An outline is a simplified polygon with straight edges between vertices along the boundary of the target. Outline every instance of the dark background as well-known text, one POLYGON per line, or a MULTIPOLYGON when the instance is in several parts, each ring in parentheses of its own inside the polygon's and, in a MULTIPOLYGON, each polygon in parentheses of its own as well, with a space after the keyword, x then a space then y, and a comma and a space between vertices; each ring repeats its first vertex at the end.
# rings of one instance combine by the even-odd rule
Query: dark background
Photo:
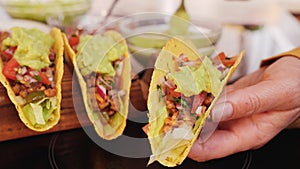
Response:
MULTIPOLYGON (((104 150, 92 141, 86 134, 82 128, 35 136, 9 141, 1 142, 0 147, 0 168, 7 169, 82 169, 90 169, 94 168, 101 169, 139 169, 146 168, 150 169, 159 168, 166 168, 156 162, 147 167, 148 158, 131 158, 121 157, 110 153, 104 150)), ((214 169, 281 169, 296 169, 300 168, 300 129, 290 129, 283 131, 262 148, 239 153, 224 158, 201 163, 196 162, 187 158, 182 165, 174 168, 191 168, 214 169)), ((141 127, 135 124, 129 122, 124 135, 130 135, 129 130, 132 131, 129 127, 141 127)), ((143 133, 137 133, 143 138, 143 133)))

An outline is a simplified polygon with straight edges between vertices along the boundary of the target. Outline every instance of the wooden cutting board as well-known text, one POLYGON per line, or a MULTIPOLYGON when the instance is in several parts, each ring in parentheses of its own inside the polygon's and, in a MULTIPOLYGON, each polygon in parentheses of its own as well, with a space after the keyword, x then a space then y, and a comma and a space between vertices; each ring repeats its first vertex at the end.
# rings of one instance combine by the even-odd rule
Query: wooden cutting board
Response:
POLYGON ((56 126, 49 130, 44 132, 36 132, 29 129, 22 123, 14 106, 11 102, 7 95, 5 88, 0 83, 0 141, 4 141, 42 134, 60 131, 78 128, 82 125, 91 125, 86 114, 82 100, 81 94, 80 90, 72 90, 72 85, 78 89, 79 89, 77 80, 72 81, 73 75, 71 70, 66 64, 64 68, 64 73, 62 83, 62 94, 61 113, 61 117, 59 122, 56 126), (75 113, 74 102, 76 105, 76 111, 75 113))

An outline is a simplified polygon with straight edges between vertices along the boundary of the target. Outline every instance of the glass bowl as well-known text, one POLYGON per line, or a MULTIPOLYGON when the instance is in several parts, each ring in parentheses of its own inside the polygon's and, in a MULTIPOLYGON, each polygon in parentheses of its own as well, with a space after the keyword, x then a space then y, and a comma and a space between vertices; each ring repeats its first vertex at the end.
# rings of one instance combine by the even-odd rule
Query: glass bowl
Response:
POLYGON ((50 16, 76 16, 81 15, 85 13, 90 9, 92 0, 2 0, 2 5, 3 3, 4 8, 8 14, 15 18, 29 19, 41 21, 45 22, 47 17, 50 16))
MULTIPOLYGON (((177 35, 170 35, 168 32, 169 27, 169 23, 171 16, 169 15, 158 13, 145 13, 128 16, 123 18, 118 21, 118 28, 123 35, 126 39, 128 44, 129 49, 134 58, 144 66, 149 67, 153 66, 156 58, 162 48, 166 43, 169 39, 177 35)), ((214 46, 220 37, 222 28, 221 24, 214 21, 210 21, 201 19, 198 20, 194 19, 189 23, 188 33, 184 35, 179 35, 186 39, 190 40, 195 46, 198 50, 201 55, 210 56, 214 51, 214 46)))

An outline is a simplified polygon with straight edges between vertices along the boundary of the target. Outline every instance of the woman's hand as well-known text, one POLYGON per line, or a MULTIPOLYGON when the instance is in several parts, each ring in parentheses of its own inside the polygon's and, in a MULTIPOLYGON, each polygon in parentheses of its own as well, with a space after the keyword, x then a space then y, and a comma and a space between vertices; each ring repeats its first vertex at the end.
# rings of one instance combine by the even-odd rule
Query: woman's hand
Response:
POLYGON ((189 157, 200 162, 223 157, 239 152, 251 149, 257 149, 265 144, 300 116, 300 59, 293 57, 283 57, 267 67, 264 67, 253 73, 240 79, 235 83, 226 87, 226 97, 219 98, 211 113, 213 120, 222 119, 217 129, 204 144, 201 140, 197 140, 189 153, 189 157))

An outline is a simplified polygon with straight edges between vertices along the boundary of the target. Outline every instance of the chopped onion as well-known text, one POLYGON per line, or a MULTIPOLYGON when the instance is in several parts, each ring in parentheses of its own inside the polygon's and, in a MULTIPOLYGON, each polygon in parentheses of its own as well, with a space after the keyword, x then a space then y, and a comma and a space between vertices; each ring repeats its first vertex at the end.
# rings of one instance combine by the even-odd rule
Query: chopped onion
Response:
POLYGON ((169 79, 163 83, 171 89, 175 88, 175 85, 173 81, 169 79))
POLYGON ((36 79, 32 78, 30 78, 29 81, 29 83, 33 83, 38 82, 36 79))
POLYGON ((203 106, 199 106, 196 110, 195 112, 198 116, 202 114, 203 108, 203 106))
POLYGON ((26 72, 27 74, 27 68, 26 67, 22 67, 21 69, 21 73, 23 76, 26 72))
POLYGON ((17 103, 21 106, 25 104, 26 104, 26 100, 24 99, 20 96, 16 96, 15 98, 17 103))
POLYGON ((225 68, 223 72, 222 73, 223 77, 226 77, 227 73, 228 75, 229 69, 230 68, 225 68))
POLYGON ((113 97, 117 95, 117 93, 118 95, 117 90, 110 90, 108 93, 109 95, 113 97))
POLYGON ((178 110, 182 110, 183 108, 183 107, 179 102, 177 105, 176 103, 176 107, 178 110))
POLYGON ((102 77, 98 76, 98 78, 97 79, 101 82, 105 84, 108 89, 112 89, 112 86, 107 83, 102 77))
POLYGON ((37 82, 37 80, 28 75, 26 75, 25 74, 24 79, 27 83, 32 83, 37 82))
POLYGON ((122 75, 123 67, 123 62, 120 62, 118 65, 117 71, 116 71, 118 76, 121 76, 122 75))
POLYGON ((220 64, 216 66, 219 71, 223 72, 226 67, 222 64, 220 64))
POLYGON ((160 78, 159 80, 159 84, 163 84, 165 82, 164 78, 160 78))
POLYGON ((51 81, 51 87, 54 88, 55 88, 56 84, 55 85, 55 81, 51 81))
POLYGON ((16 74, 16 79, 19 81, 23 80, 23 76, 19 74, 16 74))
POLYGON ((32 70, 28 73, 32 76, 38 76, 39 75, 39 71, 33 70, 32 70))
POLYGON ((106 88, 105 87, 101 85, 97 85, 97 92, 104 100, 106 96, 106 88))

